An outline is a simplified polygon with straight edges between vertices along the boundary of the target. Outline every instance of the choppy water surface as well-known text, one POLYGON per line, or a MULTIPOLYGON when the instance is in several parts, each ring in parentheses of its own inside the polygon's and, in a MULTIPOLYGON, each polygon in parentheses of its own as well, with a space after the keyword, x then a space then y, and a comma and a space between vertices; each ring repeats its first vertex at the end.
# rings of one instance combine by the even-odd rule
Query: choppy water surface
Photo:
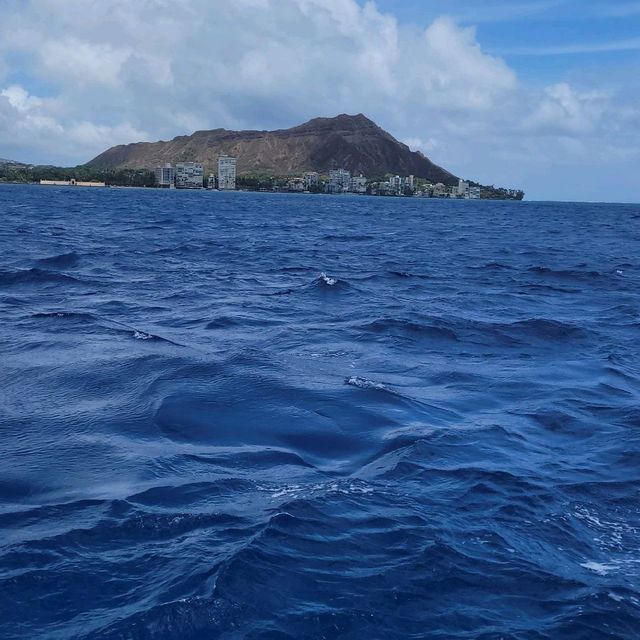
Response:
POLYGON ((640 206, 465 202, 344 197, 66 189, 2 186, 0 190, 0 443, 0 634, 1 638, 222 639, 328 638, 541 639, 639 638, 640 625, 640 206))

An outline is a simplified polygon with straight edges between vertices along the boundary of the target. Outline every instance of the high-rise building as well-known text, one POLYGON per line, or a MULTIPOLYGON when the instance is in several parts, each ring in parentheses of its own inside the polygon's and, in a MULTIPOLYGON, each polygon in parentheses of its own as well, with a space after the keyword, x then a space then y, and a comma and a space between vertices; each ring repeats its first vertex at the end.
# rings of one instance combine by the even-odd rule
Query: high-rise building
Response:
POLYGON ((304 181, 305 188, 308 190, 315 187, 319 186, 319 174, 316 172, 306 172, 303 177, 304 181))
POLYGON ((342 193, 348 191, 350 184, 351 175, 350 172, 344 169, 329 170, 329 182, 325 189, 330 193, 342 193))
POLYGON ((235 157, 223 155, 218 158, 218 188, 221 190, 236 190, 236 165, 237 161, 235 157))
POLYGON ((202 164, 194 162, 182 162, 176 164, 175 175, 175 180, 176 188, 183 189, 201 189, 203 186, 203 177, 204 173, 202 164))
POLYGON ((175 185, 175 171, 170 163, 167 163, 163 166, 158 166, 155 170, 155 181, 157 186, 161 188, 173 188, 175 185))
POLYGON ((350 179, 349 187, 349 191, 353 193, 361 194, 365 194, 367 189, 367 178, 361 175, 359 176, 355 176, 350 179))
POLYGON ((461 179, 459 179, 459 183, 457 193, 458 197, 464 198, 468 198, 469 196, 469 183, 461 179))
POLYGON ((403 191, 404 182, 403 178, 398 175, 391 177, 389 181, 393 192, 396 195, 402 195, 403 191))

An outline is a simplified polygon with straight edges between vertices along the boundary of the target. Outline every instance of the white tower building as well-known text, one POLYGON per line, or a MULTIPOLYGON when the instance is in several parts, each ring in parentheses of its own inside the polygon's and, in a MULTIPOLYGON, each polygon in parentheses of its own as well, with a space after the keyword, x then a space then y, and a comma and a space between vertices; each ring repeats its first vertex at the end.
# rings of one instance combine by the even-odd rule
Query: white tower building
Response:
POLYGON ((221 190, 236 190, 236 165, 237 161, 235 157, 227 156, 225 155, 218 158, 218 188, 221 190))

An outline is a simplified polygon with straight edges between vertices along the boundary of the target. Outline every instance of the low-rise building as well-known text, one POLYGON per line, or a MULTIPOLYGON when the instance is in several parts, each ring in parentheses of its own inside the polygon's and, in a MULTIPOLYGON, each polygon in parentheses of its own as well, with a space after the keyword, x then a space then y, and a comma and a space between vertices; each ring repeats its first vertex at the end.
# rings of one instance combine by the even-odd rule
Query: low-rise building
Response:
POLYGON ((433 186, 433 190, 432 193, 433 197, 441 197, 439 198, 447 197, 447 187, 442 183, 438 183, 433 186))
POLYGON ((296 177, 288 180, 287 185, 287 190, 291 192, 305 192, 305 182, 304 178, 296 177))
POLYGON ((90 181, 78 181, 74 178, 67 180, 40 180, 40 185, 51 186, 68 186, 91 187, 106 187, 106 182, 90 181))
POLYGON ((176 164, 175 171, 175 186, 179 189, 199 189, 203 188, 203 180, 204 172, 202 163, 192 162, 182 162, 176 164))

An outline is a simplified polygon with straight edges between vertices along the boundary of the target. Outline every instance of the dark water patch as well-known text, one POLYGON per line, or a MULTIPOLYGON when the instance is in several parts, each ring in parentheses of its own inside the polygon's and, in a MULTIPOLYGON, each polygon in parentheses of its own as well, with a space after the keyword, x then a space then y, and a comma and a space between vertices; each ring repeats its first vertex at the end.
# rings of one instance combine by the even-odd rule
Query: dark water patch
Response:
POLYGON ((606 278, 606 275, 599 271, 593 270, 567 269, 555 269, 544 266, 529 267, 528 272, 537 276, 545 278, 570 281, 589 282, 594 282, 606 278))
POLYGON ((516 336, 524 339, 528 337, 538 339, 549 341, 563 341, 587 337, 587 332, 578 326, 565 322, 541 318, 533 318, 531 319, 515 322, 507 325, 496 325, 499 329, 512 336, 516 336))
POLYGON ((32 269, 17 271, 0 271, 0 286, 11 286, 36 284, 80 284, 83 282, 72 276, 38 268, 30 268, 32 269))
POLYGON ((205 455, 192 454, 184 456, 192 461, 206 465, 212 465, 229 468, 270 469, 276 467, 287 466, 313 468, 311 464, 305 461, 301 456, 289 451, 270 447, 257 450, 235 450, 231 452, 205 455))
POLYGON ((211 330, 225 330, 236 327, 265 327, 280 324, 280 322, 272 320, 243 316, 236 316, 222 315, 206 323, 205 328, 211 330))
POLYGON ((373 236, 364 234, 327 234, 322 237, 322 241, 334 241, 350 243, 351 242, 363 242, 377 239, 373 236))
POLYGON ((548 284, 529 283, 519 285, 519 289, 527 292, 560 293, 567 293, 572 294, 581 293, 580 289, 565 287, 556 286, 548 284))
POLYGON ((455 342, 459 341, 458 335, 452 329, 437 321, 432 324, 424 324, 410 320, 391 318, 380 318, 360 326, 359 329, 367 334, 406 337, 410 339, 422 339, 441 340, 455 342))
POLYGON ((95 322, 98 318, 93 314, 84 312, 62 311, 54 311, 50 312, 39 312, 32 314, 32 318, 39 319, 65 320, 74 321, 80 323, 88 323, 95 322))
POLYGON ((400 278, 406 278, 425 279, 429 279, 433 276, 431 276, 424 274, 413 273, 408 271, 393 270, 388 273, 393 276, 400 278))

